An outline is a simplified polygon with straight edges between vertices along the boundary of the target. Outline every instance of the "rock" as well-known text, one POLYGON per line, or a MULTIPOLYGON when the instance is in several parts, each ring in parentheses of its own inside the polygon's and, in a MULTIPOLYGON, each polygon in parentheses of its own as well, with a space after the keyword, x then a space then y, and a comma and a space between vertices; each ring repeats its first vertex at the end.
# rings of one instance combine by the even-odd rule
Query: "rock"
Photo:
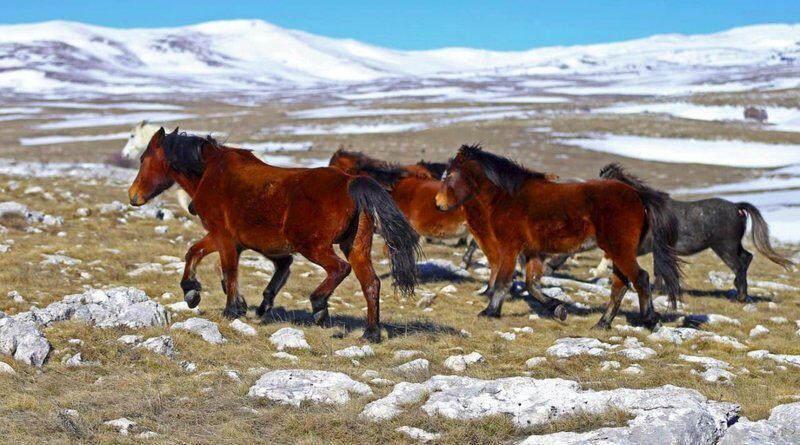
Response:
POLYGON ((363 346, 353 346, 339 350, 338 350, 333 353, 337 356, 349 358, 362 358, 368 356, 374 356, 374 351, 368 344, 363 346))
POLYGON ((530 326, 527 326, 523 327, 513 327, 512 330, 516 333, 523 333, 530 334, 534 332, 533 328, 529 327, 530 326))
POLYGON ((300 359, 296 356, 285 352, 280 351, 282 352, 278 352, 271 354, 272 357, 282 359, 288 360, 294 362, 298 361, 300 359))
POLYGON ((154 228, 154 232, 157 234, 162 234, 162 235, 167 233, 169 229, 169 226, 165 225, 159 225, 161 226, 157 226, 154 228))
POLYGON ((226 370, 224 373, 226 377, 233 381, 240 381, 241 379, 239 373, 233 370, 226 370))
POLYGON ((769 418, 754 422, 742 417, 738 422, 728 428, 727 432, 719 442, 719 445, 759 445, 774 444, 787 445, 800 443, 800 402, 776 406, 772 409, 769 418))
POLYGON ((601 356, 605 355, 606 350, 612 348, 612 345, 602 342, 595 338, 574 338, 569 337, 558 339, 553 345, 546 350, 546 354, 552 356, 560 358, 567 358, 582 355, 601 356))
POLYGON ((7 375, 15 375, 16 371, 8 364, 4 362, 0 362, 0 374, 7 375))
POLYGON ((797 367, 800 367, 800 355, 773 354, 766 350, 757 350, 746 353, 748 357, 756 359, 768 359, 776 362, 780 364, 789 365, 797 367))
POLYGON ((604 371, 617 370, 621 368, 621 364, 617 361, 603 361, 601 364, 601 370, 604 371))
POLYGON ((440 289, 440 292, 447 294, 451 294, 459 292, 458 291, 458 289, 453 285, 452 284, 448 284, 440 289))
POLYGON ((680 359, 690 363, 694 363, 703 365, 707 369, 713 368, 722 369, 731 369, 731 366, 727 362, 709 357, 699 356, 695 356, 680 354, 679 357, 680 359))
POLYGON ((526 361, 526 366, 529 370, 533 368, 538 367, 546 363, 547 361, 546 357, 532 357, 526 361))
POLYGON ((135 436, 140 439, 149 439, 153 438, 158 437, 158 433, 151 431, 144 431, 135 436))
POLYGON ((84 341, 80 339, 73 338, 68 340, 68 344, 75 346, 82 346, 84 345, 84 341))
POLYGON ((234 319, 228 326, 242 335, 249 336, 256 336, 257 332, 255 328, 246 323, 245 323, 238 319, 234 319))
POLYGON ((370 380, 370 383, 379 386, 390 386, 395 384, 392 380, 381 378, 375 378, 370 380))
POLYGON ((369 380, 373 379, 381 377, 380 376, 380 375, 377 371, 373 370, 366 370, 362 373, 361 377, 362 379, 369 380))
POLYGON ((73 409, 63 409, 62 413, 67 416, 75 419, 80 418, 80 415, 78 411, 73 409))
POLYGON ((160 303, 150 300, 144 292, 138 289, 129 287, 117 287, 104 290, 92 289, 80 294, 69 295, 43 309, 33 308, 29 311, 18 314, 16 318, 30 321, 43 326, 49 326, 53 323, 67 320, 84 321, 102 328, 117 327, 140 328, 166 325, 168 321, 166 310, 160 303))
POLYGON ((429 443, 437 440, 441 438, 441 434, 437 433, 431 433, 421 429, 407 426, 402 426, 395 429, 395 431, 405 435, 414 440, 418 441, 422 443, 429 443))
POLYGON ((444 362, 445 367, 456 372, 463 372, 470 366, 477 363, 485 362, 485 358, 478 352, 474 352, 466 355, 457 355, 448 357, 444 362))
POLYGON ((636 375, 644 373, 644 371, 642 367, 638 364, 634 364, 620 371, 620 372, 633 375, 636 375))
POLYGON ((770 317, 769 320, 771 323, 778 324, 786 324, 789 322, 787 318, 785 317, 770 317))
POLYGON ((617 354, 623 355, 630 360, 638 361, 639 360, 645 360, 653 357, 657 355, 656 351, 650 348, 646 347, 636 337, 627 337, 623 342, 624 349, 617 351, 617 354))
POLYGON ((41 367, 48 355, 51 349, 51 345, 37 325, 33 322, 17 315, 13 317, 8 317, 0 311, 0 353, 10 355, 16 360, 37 367, 41 367))
POLYGON ((14 290, 11 291, 7 293, 8 298, 15 302, 16 303, 21 303, 19 304, 25 303, 25 300, 20 293, 14 290))
POLYGON ((618 389, 603 391, 583 390, 577 382, 560 379, 536 379, 525 377, 515 377, 487 380, 458 376, 435 376, 422 383, 398 383, 387 396, 367 404, 360 415, 364 418, 377 421, 391 419, 402 413, 405 408, 418 405, 422 401, 420 409, 428 415, 460 420, 471 420, 500 415, 509 416, 516 428, 525 429, 547 424, 573 416, 578 412, 598 415, 613 407, 629 413, 633 418, 623 427, 603 428, 584 433, 558 433, 540 436, 530 436, 524 443, 530 444, 579 443, 637 444, 648 443, 712 444, 725 434, 728 424, 738 417, 739 407, 733 404, 711 401, 697 391, 668 385, 650 389, 618 389))
POLYGON ((299 407, 301 403, 306 402, 341 405, 350 401, 350 392, 363 396, 372 396, 372 390, 368 385, 352 380, 348 375, 338 372, 293 369, 295 370, 280 370, 270 371, 262 375, 249 390, 248 397, 263 397, 278 403, 299 407))
POLYGON ((511 332, 507 332, 495 331, 496 336, 497 335, 501 338, 508 341, 514 341, 516 338, 516 334, 511 332))
POLYGON ((736 349, 746 349, 747 347, 736 339, 728 336, 722 336, 706 331, 689 328, 681 328, 663 327, 656 332, 649 335, 647 340, 658 342, 668 342, 680 345, 686 342, 697 340, 714 342, 728 345, 736 349))
POLYGON ((278 351, 283 351, 286 349, 311 349, 306 340, 304 331, 290 327, 286 327, 280 329, 271 335, 269 339, 272 344, 275 345, 278 351))
POLYGON ((711 383, 726 382, 726 383, 731 382, 735 379, 736 375, 728 370, 717 368, 708 368, 703 372, 699 372, 695 370, 691 370, 691 373, 700 377, 704 380, 711 383))
POLYGON ((417 355, 423 354, 419 351, 415 350, 398 350, 393 353, 393 357, 396 359, 408 359, 412 358, 417 355))
POLYGON ((87 361, 83 360, 81 353, 77 353, 72 356, 65 356, 62 362, 65 366, 70 367, 74 367, 95 366, 99 365, 99 362, 95 362, 87 361))
POLYGON ((719 314, 709 314, 705 315, 701 314, 695 314, 691 315, 686 315, 683 320, 685 324, 691 325, 695 325, 707 324, 711 325, 724 324, 730 324, 736 326, 741 326, 741 322, 737 319, 719 314))
POLYGON ((769 329, 760 324, 756 326, 749 332, 749 336, 752 338, 764 335, 770 332, 769 329))
POLYGON ((757 311, 757 306, 753 303, 748 303, 742 307, 742 310, 745 312, 752 313, 757 311))
POLYGON ((193 373, 197 371, 197 366, 195 363, 189 362, 184 360, 180 362, 180 365, 182 369, 186 372, 193 373))
POLYGON ((394 372, 402 374, 412 374, 416 373, 427 372, 429 368, 429 361, 425 359, 419 358, 421 359, 416 359, 398 366, 392 369, 394 372))
POLYGON ((119 434, 126 436, 129 435, 130 430, 137 425, 137 423, 126 418, 122 417, 122 418, 111 420, 104 422, 104 425, 108 425, 118 430, 119 434))
POLYGON ((189 308, 188 304, 184 301, 173 303, 165 306, 170 310, 174 312, 190 312, 196 314, 200 313, 199 307, 189 308))
POLYGON ((142 335, 123 335, 118 338, 117 341, 124 344, 131 346, 141 343, 144 339, 142 335))
POLYGON ((211 344, 220 344, 227 341, 222 335, 218 329, 217 324, 206 319, 194 317, 189 319, 184 322, 178 322, 173 324, 170 329, 175 330, 183 330, 200 335, 202 339, 211 344))
POLYGON ((135 346, 147 349, 155 353, 171 358, 177 355, 177 351, 173 339, 169 336, 163 335, 161 336, 149 338, 137 346, 135 346))

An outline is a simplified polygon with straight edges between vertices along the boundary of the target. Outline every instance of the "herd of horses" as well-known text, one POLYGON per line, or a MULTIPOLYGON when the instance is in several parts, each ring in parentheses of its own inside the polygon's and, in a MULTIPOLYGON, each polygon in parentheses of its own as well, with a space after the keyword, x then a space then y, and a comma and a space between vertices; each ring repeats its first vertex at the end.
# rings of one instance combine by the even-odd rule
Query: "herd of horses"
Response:
POLYGON ((503 302, 508 298, 517 264, 523 264, 526 290, 554 317, 565 321, 568 312, 563 302, 543 294, 537 285, 548 261, 554 269, 570 254, 599 247, 613 267, 609 302, 596 328, 609 328, 629 287, 638 293, 641 323, 652 331, 659 327, 659 315, 652 306, 650 274, 639 265, 638 256, 652 252, 655 287, 667 294, 673 308, 681 296, 681 255, 689 255, 710 248, 734 271, 739 300, 747 300, 747 271, 752 255, 741 245, 750 215, 754 247, 776 264, 788 269, 793 263, 770 246, 768 226, 753 205, 716 199, 682 202, 652 188, 614 163, 604 167, 598 179, 562 181, 555 175, 533 171, 475 145, 461 147, 448 163, 395 164, 341 149, 332 156, 329 168, 280 168, 263 163, 249 150, 224 146, 214 139, 158 128, 141 153, 139 171, 129 190, 130 205, 141 206, 177 183, 190 199, 189 211, 199 217, 208 234, 188 249, 181 285, 186 303, 193 309, 200 303, 202 287, 194 272, 205 255, 218 251, 223 276, 222 285, 227 298, 223 315, 234 318, 244 315, 248 307, 237 286, 239 256, 244 249, 257 251, 275 264, 275 271, 255 312, 264 319, 273 307, 275 298, 289 277, 293 254, 298 253, 324 269, 327 277, 310 294, 314 322, 322 326, 329 317, 328 300, 334 289, 353 271, 367 301, 366 341, 381 341, 379 300, 381 283, 372 265, 371 252, 374 233, 385 239, 395 289, 406 295, 414 292, 421 237, 441 239, 473 237, 464 259, 467 266, 477 245, 484 253, 492 273, 484 293, 490 301, 480 316, 500 317, 503 302), (340 257, 333 247, 338 244, 345 258, 340 257))

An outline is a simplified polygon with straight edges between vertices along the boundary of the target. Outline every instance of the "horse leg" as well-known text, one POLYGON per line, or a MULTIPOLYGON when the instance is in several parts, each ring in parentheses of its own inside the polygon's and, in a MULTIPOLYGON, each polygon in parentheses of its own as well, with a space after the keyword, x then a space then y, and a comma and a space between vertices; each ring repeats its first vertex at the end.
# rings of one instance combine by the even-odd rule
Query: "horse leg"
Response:
POLYGON ((732 271, 735 275, 734 285, 737 289, 738 299, 741 303, 748 299, 747 290, 747 279, 746 277, 750 262, 753 256, 741 246, 741 241, 735 245, 732 243, 726 243, 719 245, 712 246, 712 249, 715 253, 732 271))
POLYGON ((469 242, 468 246, 462 258, 464 265, 465 270, 468 270, 470 268, 474 254, 478 247, 477 242, 472 238, 469 242))
POLYGON ((217 248, 210 234, 207 234, 199 241, 190 247, 185 257, 185 266, 183 276, 180 285, 184 293, 184 299, 189 307, 193 308, 197 307, 201 299, 200 293, 202 289, 200 282, 196 278, 196 267, 205 256, 216 251, 217 248))
POLYGON ((351 271, 351 266, 345 261, 340 258, 335 252, 332 245, 319 246, 306 250, 300 250, 299 252, 310 261, 322 267, 326 272, 326 277, 320 285, 314 290, 310 296, 310 300, 312 305, 313 318, 316 324, 322 326, 328 318, 328 298, 339 284, 348 276, 351 271))
POLYGON ((612 257, 615 267, 615 271, 620 270, 628 279, 633 284, 638 296, 641 319, 644 326, 652 331, 656 331, 660 326, 659 320, 660 316, 653 308, 651 297, 649 275, 645 270, 640 268, 636 259, 635 252, 628 258, 618 259, 612 257))
POLYGON ((357 232, 353 241, 345 244, 343 249, 358 280, 367 303, 367 318, 366 327, 362 338, 370 342, 377 343, 381 341, 380 316, 380 292, 381 284, 373 267, 371 258, 372 238, 372 222, 365 212, 359 216, 359 223, 357 232))
POLYGON ((280 290, 285 284, 290 274, 290 267, 294 258, 290 255, 275 257, 267 257, 272 261, 275 266, 275 270, 273 275, 268 284, 262 293, 263 297, 262 302, 256 310, 256 314, 263 319, 273 307, 275 297, 280 290))
POLYGON ((542 273, 545 275, 552 275, 554 271, 558 269, 570 258, 571 254, 561 254, 550 257, 546 263, 542 273))
POLYGON ((740 263, 739 269, 734 273, 736 274, 735 283, 738 293, 738 301, 745 302, 749 300, 747 277, 748 269, 753 257, 753 255, 742 247, 740 247, 739 255, 740 263))
POLYGON ((247 305, 243 298, 238 292, 238 264, 241 251, 232 240, 223 240, 218 246, 220 257, 223 276, 222 283, 227 297, 226 305, 222 315, 228 318, 238 318, 246 313, 247 305))
POLYGON ((531 255, 526 257, 525 268, 525 280, 526 288, 531 296, 544 306, 545 310, 549 311, 554 318, 558 318, 562 321, 566 320, 567 316, 567 311, 561 302, 554 298, 544 295, 541 291, 538 286, 539 281, 542 275, 542 270, 543 264, 540 256, 536 255, 531 255))
POLYGON ((487 307, 479 313, 479 316, 500 318, 501 314, 502 305, 505 299, 507 298, 515 269, 517 257, 517 253, 513 252, 504 257, 497 266, 492 265, 493 273, 496 269, 494 283, 489 286, 489 293, 490 301, 487 307))
POLYGON ((608 304, 604 313, 599 321, 594 327, 596 329, 610 329, 612 320, 615 318, 622 300, 628 289, 629 281, 627 277, 618 269, 614 266, 612 277, 611 290, 608 304))

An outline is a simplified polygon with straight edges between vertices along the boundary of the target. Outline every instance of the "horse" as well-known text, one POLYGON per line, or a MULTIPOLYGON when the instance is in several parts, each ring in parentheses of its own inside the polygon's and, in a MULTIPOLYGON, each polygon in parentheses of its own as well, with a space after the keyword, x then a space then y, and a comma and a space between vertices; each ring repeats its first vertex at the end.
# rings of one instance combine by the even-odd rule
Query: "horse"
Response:
MULTIPOLYGON (((331 157, 329 165, 340 169, 350 174, 363 174, 373 178, 389 190, 395 202, 417 232, 426 237, 436 239, 465 239, 469 234, 467 228, 463 209, 457 208, 447 212, 438 211, 433 201, 439 187, 439 180, 444 169, 444 164, 421 161, 416 164, 400 166, 370 157, 360 152, 348 151, 340 148, 331 157)), ((467 250, 462 258, 466 266, 470 264, 477 245, 474 241, 470 240, 467 250)))
POLYGON ((139 171, 129 190, 130 205, 141 206, 176 183, 191 197, 193 207, 208 233, 188 250, 181 285, 186 303, 193 309, 199 304, 201 287, 195 276, 196 266, 203 257, 215 251, 219 252, 223 277, 222 283, 227 299, 223 315, 234 319, 246 313, 247 305, 237 288, 238 263, 241 252, 246 249, 257 251, 275 263, 275 271, 256 311, 263 321, 273 305, 275 297, 288 278, 293 253, 298 253, 326 270, 326 278, 310 295, 314 322, 322 326, 328 318, 328 299, 336 287, 354 270, 367 302, 367 321, 363 338, 374 343, 381 340, 379 309, 380 282, 372 265, 371 250, 374 228, 377 223, 388 248, 394 285, 404 294, 412 294, 416 283, 416 263, 419 237, 396 206, 387 192, 372 178, 352 176, 333 168, 281 168, 268 165, 246 150, 222 146, 209 136, 204 138, 174 131, 167 135, 162 127, 153 136, 141 157, 139 171), (335 254, 334 243, 339 245, 347 261, 335 254))
POLYGON ((558 300, 545 296, 534 285, 541 273, 543 255, 579 251, 586 243, 595 242, 615 262, 609 302, 604 313, 595 327, 608 329, 630 284, 634 286, 639 298, 640 314, 644 325, 651 330, 658 329, 660 315, 654 311, 650 295, 649 274, 637 263, 637 251, 649 228, 653 234, 653 245, 656 278, 663 281, 672 307, 676 307, 680 292, 680 266, 673 247, 677 231, 677 220, 666 204, 666 195, 641 185, 634 187, 619 181, 599 179, 580 183, 562 184, 549 180, 544 173, 532 171, 507 158, 484 151, 480 145, 463 145, 450 163, 435 198, 437 207, 444 211, 461 206, 465 209, 469 229, 488 258, 492 270, 490 302, 479 316, 500 317, 503 300, 508 294, 518 255, 523 253, 526 263, 526 287, 529 293, 554 314, 563 307, 558 300))
MULTIPOLYGON (((748 214, 752 222, 751 238, 756 250, 771 261, 787 270, 794 264, 789 258, 776 252, 770 242, 769 229, 768 225, 757 208, 748 202, 735 203, 719 198, 712 198, 693 201, 681 201, 667 198, 667 206, 673 210, 678 222, 678 235, 675 246, 676 253, 683 256, 692 255, 710 248, 735 274, 734 284, 737 290, 738 300, 745 303, 748 299, 747 271, 754 256, 743 247, 742 240, 746 232, 748 214)), ((644 181, 629 173, 618 164, 613 163, 601 168, 600 178, 615 179, 635 187, 644 187, 644 181)), ((653 235, 648 232, 640 247, 638 254, 643 255, 653 251, 653 235)))

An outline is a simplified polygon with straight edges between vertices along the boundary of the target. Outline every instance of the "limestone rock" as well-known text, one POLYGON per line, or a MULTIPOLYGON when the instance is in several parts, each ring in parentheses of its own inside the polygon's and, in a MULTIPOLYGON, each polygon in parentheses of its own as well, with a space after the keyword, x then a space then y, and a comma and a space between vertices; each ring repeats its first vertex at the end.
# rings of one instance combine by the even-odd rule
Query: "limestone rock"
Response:
POLYGON ((227 341, 222 335, 218 329, 217 324, 206 319, 194 317, 189 319, 184 322, 178 322, 173 324, 170 329, 184 330, 190 332, 200 335, 202 339, 211 344, 220 344, 227 341))
POLYGON ((304 331, 294 328, 286 327, 280 329, 271 335, 269 339, 272 344, 275 345, 278 351, 283 351, 286 349, 311 349, 306 340, 304 331))
POLYGON ((421 359, 416 359, 393 368, 394 372, 402 374, 412 374, 424 372, 427 372, 429 368, 429 361, 425 359, 419 358, 421 359))
POLYGON ((147 349, 155 353, 171 358, 177 355, 177 349, 174 344, 173 339, 169 336, 164 335, 160 336, 149 338, 137 346, 135 346, 147 349))
POLYGON ((347 375, 337 372, 293 369, 295 370, 280 370, 270 371, 262 375, 250 389, 248 393, 249 397, 263 397, 282 404, 298 406, 303 402, 310 402, 328 404, 344 404, 350 401, 350 392, 363 396, 372 395, 372 390, 368 385, 353 380, 347 375))
POLYGON ((246 336, 256 336, 257 332, 255 328, 248 324, 243 322, 238 319, 234 319, 229 325, 230 329, 231 328, 240 334, 246 336))
POLYGON ((595 338, 576 338, 568 337, 559 339, 545 351, 548 355, 560 358, 567 358, 585 354, 593 356, 601 356, 605 355, 606 350, 610 349, 612 345, 602 342, 595 338))
POLYGON ((349 358, 362 358, 368 356, 374 356, 374 351, 368 344, 363 346, 350 346, 350 347, 335 351, 334 354, 337 356, 349 358))
POLYGON ((463 372, 470 366, 477 363, 485 362, 485 358, 478 352, 474 352, 466 355, 456 355, 448 357, 444 362, 444 366, 456 372, 463 372))
POLYGON ((415 440, 421 443, 429 443, 437 440, 441 438, 441 434, 437 433, 431 433, 421 429, 413 427, 405 426, 400 426, 395 431, 403 434, 407 436, 411 439, 415 440))

